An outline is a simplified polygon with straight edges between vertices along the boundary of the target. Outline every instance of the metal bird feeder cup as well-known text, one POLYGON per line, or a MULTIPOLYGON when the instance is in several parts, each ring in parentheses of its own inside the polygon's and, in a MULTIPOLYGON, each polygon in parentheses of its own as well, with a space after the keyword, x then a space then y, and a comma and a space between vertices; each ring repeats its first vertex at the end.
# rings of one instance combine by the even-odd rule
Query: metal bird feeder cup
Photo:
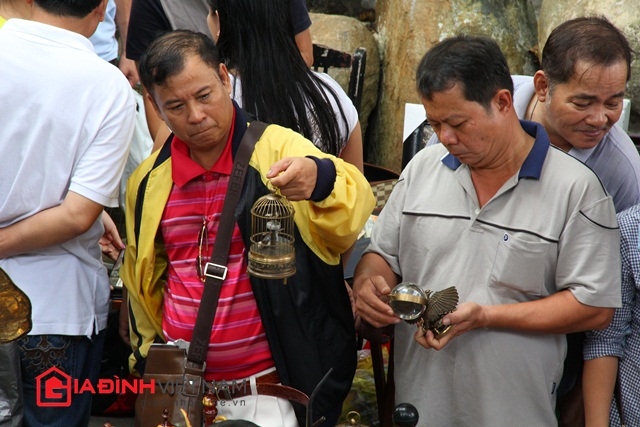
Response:
POLYGON ((459 298, 456 288, 452 286, 439 291, 422 290, 416 283, 402 282, 394 287, 389 296, 389 303, 395 314, 409 324, 419 323, 424 330, 428 329, 432 331, 436 339, 438 339, 450 331, 453 326, 443 324, 442 319, 445 315, 454 311, 458 303, 459 298))
POLYGON ((254 204, 251 210, 252 218, 252 228, 251 243, 248 256, 248 273, 253 276, 268 279, 283 279, 285 283, 287 278, 295 274, 296 270, 294 240, 294 207, 283 195, 272 193, 258 199, 254 204))
POLYGON ((428 302, 426 295, 423 290, 413 283, 405 283, 403 282, 394 287, 390 295, 390 299, 389 303, 395 314, 402 319, 406 321, 417 321, 425 313, 428 302))

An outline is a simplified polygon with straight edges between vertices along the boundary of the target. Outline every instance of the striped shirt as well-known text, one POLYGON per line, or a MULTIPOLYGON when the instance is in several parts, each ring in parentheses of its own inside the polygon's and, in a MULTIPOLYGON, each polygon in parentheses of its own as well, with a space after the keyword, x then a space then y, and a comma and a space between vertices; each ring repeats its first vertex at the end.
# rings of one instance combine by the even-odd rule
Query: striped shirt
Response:
MULTIPOLYGON (((168 276, 165 292, 163 312, 163 330, 167 340, 183 339, 190 342, 204 288, 196 266, 199 249, 198 241, 202 241, 202 255, 206 263, 211 257, 232 166, 231 145, 229 141, 222 155, 209 172, 190 159, 188 146, 175 137, 172 144, 173 187, 161 221, 161 229, 168 257, 168 276), (204 223, 206 227, 203 238, 199 239, 204 223)), ((222 287, 210 338, 206 374, 207 380, 230 380, 244 378, 274 366, 264 329, 246 270, 244 243, 238 227, 235 223, 227 266, 228 273, 222 287)))

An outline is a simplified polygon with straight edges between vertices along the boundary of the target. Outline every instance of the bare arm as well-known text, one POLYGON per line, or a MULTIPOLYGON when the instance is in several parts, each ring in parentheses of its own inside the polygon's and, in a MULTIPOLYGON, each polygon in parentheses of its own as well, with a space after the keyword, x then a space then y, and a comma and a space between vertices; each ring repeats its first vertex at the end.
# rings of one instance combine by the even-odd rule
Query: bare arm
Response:
MULTIPOLYGON (((350 136, 349 140, 340 154, 340 158, 349 163, 357 167, 360 172, 363 173, 363 153, 362 134, 359 121, 350 136)), ((350 256, 353 251, 354 246, 353 246, 342 254, 342 259, 343 265, 346 265, 350 256)))
POLYGON ((99 242, 103 254, 115 261, 117 258, 120 252, 125 246, 121 239, 116 225, 113 220, 107 212, 103 210, 102 214, 102 218, 104 226, 104 234, 99 242))
MULTIPOLYGON (((144 102, 145 112, 149 132, 153 140, 155 141, 160 128, 161 128, 164 123, 163 121, 156 111, 149 98, 147 90, 143 85, 142 90, 142 94, 144 102)), ((155 144, 152 151, 152 152, 156 150, 155 144)), ((136 68, 139 64, 136 62, 136 68)))
POLYGON ((152 152, 154 152, 162 147, 171 133, 171 131, 165 123, 161 122, 159 125, 152 149, 152 152))
POLYGON ((420 328, 416 334, 416 340, 425 347, 439 349, 443 347, 453 338, 466 332, 479 328, 505 329, 552 334, 560 334, 605 328, 610 322, 614 312, 614 308, 603 308, 590 306, 580 303, 569 290, 565 290, 535 301, 491 306, 482 306, 476 303, 468 302, 461 304, 456 311, 443 317, 443 323, 455 325, 452 331, 439 340, 435 339, 431 331, 424 332, 420 328))
POLYGON ((129 19, 131 8, 131 0, 114 0, 116 5, 116 11, 115 22, 119 34, 121 50, 119 64, 118 63, 119 68, 127 78, 131 86, 134 87, 139 82, 139 78, 136 65, 134 61, 126 57, 126 44, 129 19))
POLYGON ((307 29, 295 35, 295 41, 298 48, 307 66, 311 67, 314 61, 313 54, 313 46, 311 34, 309 27, 307 29))
POLYGON ((353 130, 344 148, 340 154, 340 158, 349 163, 357 167, 360 172, 363 172, 363 150, 362 133, 359 121, 353 130))
MULTIPOLYGON (((611 404, 618 372, 620 358, 625 355, 626 334, 633 329, 635 305, 637 300, 634 268, 637 264, 639 252, 637 246, 637 228, 628 228, 627 217, 621 221, 621 252, 622 256, 621 281, 622 307, 617 308, 610 326, 602 331, 590 331, 586 333, 583 350, 585 358, 582 380, 582 384, 585 412, 585 426, 590 427, 609 426, 611 404)), ((633 224, 637 219, 633 217, 633 224)))
MULTIPOLYGON (((539 300, 515 304, 491 306, 487 307, 487 322, 486 327, 505 329, 513 329, 536 332, 559 334, 602 329, 609 325, 614 312, 614 308, 603 308, 590 306, 580 303, 569 290, 565 290, 539 300)), ((453 312, 451 316, 455 318, 453 312)))
POLYGON ((610 405, 613 397, 618 367, 618 358, 613 356, 608 356, 584 361, 583 372, 583 396, 584 402, 586 427, 608 427, 610 416, 610 405))
POLYGON ((103 206, 76 193, 70 191, 62 203, 58 206, 44 210, 30 217, 4 228, 0 229, 0 258, 3 258, 51 246, 65 242, 86 232, 101 214, 103 210, 103 206))

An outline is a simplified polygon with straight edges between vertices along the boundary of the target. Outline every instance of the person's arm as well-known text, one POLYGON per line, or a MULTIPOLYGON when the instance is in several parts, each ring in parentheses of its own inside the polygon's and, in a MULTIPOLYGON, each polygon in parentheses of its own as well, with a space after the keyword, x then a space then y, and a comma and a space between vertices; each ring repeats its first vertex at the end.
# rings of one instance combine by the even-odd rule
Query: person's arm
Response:
MULTIPOLYGON (((155 144, 159 137, 159 132, 164 128, 168 129, 161 118, 158 114, 153 106, 149 97, 148 93, 144 87, 142 87, 142 94, 144 102, 146 120, 150 135, 154 141, 154 146, 152 152, 158 148, 155 144)), ((136 66, 138 65, 136 61, 136 66)))
POLYGON ((313 49, 313 44, 310 30, 308 27, 307 29, 295 35, 295 41, 298 48, 304 60, 308 67, 312 67, 314 62, 313 49))
POLYGON ((256 145, 255 153, 252 159, 252 165, 263 174, 264 183, 269 179, 272 185, 279 187, 284 196, 293 197, 295 213, 294 219, 305 241, 312 242, 318 256, 333 264, 339 263, 339 258, 356 240, 375 205, 375 200, 369 184, 356 167, 334 156, 324 153, 299 134, 292 130, 270 125, 256 145), (299 158, 312 173, 308 173, 288 165, 295 158, 299 158), (314 181, 305 182, 308 178, 314 181))
MULTIPOLYGON (((363 173, 363 158, 362 135, 360 124, 359 121, 350 136, 350 137, 340 155, 343 160, 357 167, 360 172, 363 173)), ((342 262, 343 266, 346 266, 355 246, 355 242, 349 249, 342 254, 342 262)), ((353 291, 349 285, 345 280, 345 285, 351 301, 352 310, 356 316, 355 300, 353 296, 353 291)))
POLYGON ((306 64, 310 67, 313 65, 313 44, 310 29, 312 23, 307 10, 305 0, 290 0, 290 11, 296 44, 306 64))
POLYGON ((620 220, 621 240, 621 285, 622 307, 616 309, 613 319, 609 327, 601 331, 588 331, 585 336, 584 346, 583 395, 585 406, 585 415, 586 427, 609 426, 610 409, 617 377, 619 360, 625 355, 624 347, 625 337, 632 329, 634 307, 637 300, 633 265, 640 265, 640 250, 638 250, 638 230, 634 213, 619 215, 620 220))
POLYGON ((119 68, 127 78, 131 86, 134 88, 139 81, 139 78, 136 65, 134 61, 126 57, 126 45, 128 30, 130 12, 131 12, 131 0, 115 0, 116 8, 115 24, 119 34, 121 51, 118 66, 119 68))
POLYGON ((103 206, 76 193, 70 191, 60 205, 38 212, 32 216, 4 228, 0 228, 0 259, 60 244, 85 233, 102 213, 103 206))
POLYGON ((362 133, 359 121, 351 134, 347 143, 340 154, 340 158, 349 163, 357 167, 360 172, 363 172, 363 150, 362 133))
POLYGON ((103 254, 115 261, 120 253, 124 248, 125 246, 120 237, 117 227, 109 214, 105 211, 102 212, 102 217, 104 228, 104 233, 99 242, 103 254))
MULTIPOLYGON (((565 290, 536 301, 492 306, 486 306, 482 307, 483 314, 477 317, 487 319, 479 326, 500 329, 512 329, 535 332, 558 334, 564 334, 594 329, 599 330, 608 326, 614 313, 614 308, 604 308, 591 306, 580 303, 569 290, 565 290)), ((455 323, 463 322, 464 310, 458 313, 450 315, 450 322, 455 323)), ((467 318, 473 322, 472 318, 467 318)))
MULTIPOLYGON (((159 1, 151 0, 127 0, 132 1, 127 34, 126 47, 126 56, 135 62, 136 69, 138 68, 140 56, 152 41, 160 35, 172 30, 171 25, 159 1)), ((147 92, 143 86, 142 91, 148 128, 152 138, 154 140, 162 121, 147 98, 147 92)))
POLYGON ((426 348, 440 349, 457 336, 478 328, 500 329, 551 334, 562 334, 597 329, 602 329, 609 325, 614 312, 614 308, 606 308, 590 306, 580 303, 569 290, 564 290, 538 300, 511 304, 485 306, 472 302, 462 303, 454 312, 447 315, 443 318, 443 325, 455 325, 448 333, 438 341, 431 331, 423 331, 420 327, 415 336, 417 342, 426 348))
POLYGON ((606 356, 584 361, 583 370, 583 378, 582 382, 585 413, 585 427, 608 427, 610 418, 610 408, 616 381, 618 369, 618 358, 613 356, 606 356))
POLYGON ((156 136, 154 139, 153 147, 151 152, 154 152, 162 147, 167 140, 170 135, 171 135, 171 131, 165 123, 161 122, 159 125, 156 136))

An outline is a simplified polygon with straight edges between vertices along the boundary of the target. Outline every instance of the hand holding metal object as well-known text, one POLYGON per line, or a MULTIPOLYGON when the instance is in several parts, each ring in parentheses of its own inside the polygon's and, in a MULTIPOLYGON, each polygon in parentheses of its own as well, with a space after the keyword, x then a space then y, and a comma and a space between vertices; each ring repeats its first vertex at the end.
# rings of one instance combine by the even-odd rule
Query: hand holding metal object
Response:
POLYGON ((410 324, 419 323, 424 330, 430 329, 434 334, 435 338, 439 339, 443 336, 451 329, 452 325, 444 325, 441 320, 445 315, 454 311, 458 303, 459 298, 456 288, 453 286, 440 291, 432 291, 428 290, 424 291, 414 283, 407 282, 403 282, 394 287, 390 295, 390 305, 396 315, 410 324))
POLYGON ((31 321, 32 307, 29 298, 11 279, 5 271, 0 268, 0 344, 11 342, 27 334, 32 329, 32 319, 31 321))

